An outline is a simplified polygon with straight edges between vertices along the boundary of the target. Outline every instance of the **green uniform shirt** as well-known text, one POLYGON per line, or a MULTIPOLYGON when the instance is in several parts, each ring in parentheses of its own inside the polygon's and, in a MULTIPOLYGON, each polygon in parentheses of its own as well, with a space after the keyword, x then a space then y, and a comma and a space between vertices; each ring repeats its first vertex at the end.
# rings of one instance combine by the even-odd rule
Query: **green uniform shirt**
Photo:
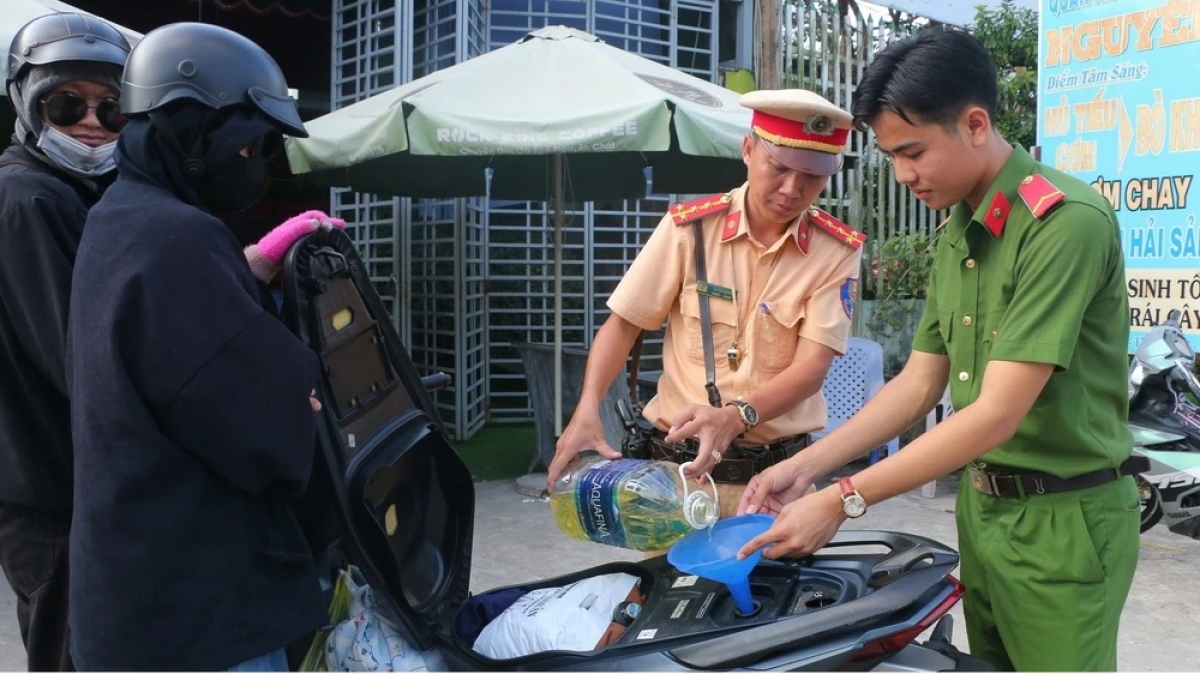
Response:
POLYGON ((1114 468, 1131 454, 1132 438, 1127 426, 1128 313, 1123 256, 1115 214, 1108 203, 1089 185, 1036 161, 1018 146, 973 214, 965 204, 955 206, 938 240, 926 307, 912 347, 919 351, 949 355, 951 399, 958 410, 978 399, 987 363, 997 360, 1054 364, 1056 369, 1013 438, 983 455, 980 462, 1068 477, 1103 468, 1114 468), (1033 212, 1055 199, 1041 200, 1056 188, 1064 198, 1037 218, 1033 212), (1026 176, 1038 174, 1046 179, 1020 189, 1026 176))

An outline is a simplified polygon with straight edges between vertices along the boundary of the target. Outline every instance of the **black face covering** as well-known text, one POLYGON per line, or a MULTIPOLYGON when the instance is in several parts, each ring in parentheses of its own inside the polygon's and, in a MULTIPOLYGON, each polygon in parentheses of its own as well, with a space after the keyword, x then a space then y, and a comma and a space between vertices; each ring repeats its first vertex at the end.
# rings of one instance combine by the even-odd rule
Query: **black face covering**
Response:
POLYGON ((206 172, 200 187, 200 196, 206 206, 213 212, 232 212, 246 208, 258 201, 265 194, 269 181, 269 172, 266 159, 262 151, 262 142, 260 141, 251 146, 251 156, 245 157, 239 154, 206 172))
POLYGON ((121 174, 158 183, 184 201, 214 213, 240 210, 254 203, 264 194, 268 185, 269 171, 264 145, 279 136, 273 122, 257 111, 247 107, 235 107, 216 113, 190 101, 164 109, 167 123, 175 137, 169 140, 146 115, 132 117, 120 137, 116 154, 117 165, 121 174), (188 158, 201 160, 199 171, 187 171, 188 158), (241 156, 240 149, 249 147, 250 157, 241 156))

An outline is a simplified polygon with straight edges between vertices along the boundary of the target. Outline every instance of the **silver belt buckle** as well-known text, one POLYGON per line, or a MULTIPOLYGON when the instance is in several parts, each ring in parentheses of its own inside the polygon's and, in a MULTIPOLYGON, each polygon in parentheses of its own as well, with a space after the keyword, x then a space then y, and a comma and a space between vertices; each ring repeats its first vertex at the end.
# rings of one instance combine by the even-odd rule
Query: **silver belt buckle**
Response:
POLYGON ((979 469, 973 466, 969 468, 971 475, 972 485, 976 490, 988 495, 995 496, 998 491, 995 481, 995 476, 979 469))

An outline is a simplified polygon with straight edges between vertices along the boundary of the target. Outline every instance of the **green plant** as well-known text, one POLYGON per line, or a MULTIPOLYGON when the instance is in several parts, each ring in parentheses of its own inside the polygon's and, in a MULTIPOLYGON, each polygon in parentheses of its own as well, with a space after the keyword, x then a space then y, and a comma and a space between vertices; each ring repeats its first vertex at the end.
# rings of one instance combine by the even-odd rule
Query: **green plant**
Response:
POLYGON ((871 262, 873 297, 880 300, 918 298, 924 298, 933 264, 933 247, 937 238, 924 231, 890 237, 882 245, 879 256, 871 262))
POLYGON ((983 5, 977 6, 975 20, 966 29, 989 49, 997 66, 998 78, 997 128, 1007 141, 1029 148, 1036 143, 1038 19, 1035 11, 1014 6, 1012 0, 1004 0, 999 7, 993 10, 983 5))
POLYGON ((874 299, 873 306, 861 325, 865 336, 880 342, 884 346, 885 374, 893 377, 903 366, 922 310, 921 305, 925 297, 932 267, 936 234, 921 232, 888 238, 879 249, 878 254, 871 262, 864 298, 874 299))

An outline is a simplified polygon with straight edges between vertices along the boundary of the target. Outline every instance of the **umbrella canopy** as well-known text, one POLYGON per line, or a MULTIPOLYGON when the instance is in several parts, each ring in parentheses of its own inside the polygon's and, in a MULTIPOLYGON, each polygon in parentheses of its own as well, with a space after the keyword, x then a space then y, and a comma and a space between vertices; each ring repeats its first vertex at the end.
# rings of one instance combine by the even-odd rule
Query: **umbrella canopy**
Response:
POLYGON ((550 200, 554 206, 554 411, 556 434, 562 430, 562 215, 564 203, 644 196, 647 184, 645 167, 653 168, 654 189, 663 193, 717 192, 745 181, 740 149, 750 125, 751 111, 741 106, 737 93, 605 44, 594 36, 561 25, 537 30, 514 43, 305 123, 310 137, 286 141, 292 173, 319 185, 346 187, 362 192, 412 197, 461 197, 486 195, 499 199, 550 200))
POLYGON ((288 140, 288 156, 294 173, 320 185, 350 187, 359 191, 413 197, 481 196, 488 192, 484 169, 493 169, 490 195, 495 198, 541 200, 553 198, 553 155, 566 156, 569 168, 568 202, 644 196, 646 182, 643 168, 652 166, 656 192, 689 193, 725 190, 746 179, 739 146, 750 125, 750 110, 739 106, 737 93, 608 45, 591 35, 560 25, 533 31, 520 41, 307 122, 310 138, 288 140))

